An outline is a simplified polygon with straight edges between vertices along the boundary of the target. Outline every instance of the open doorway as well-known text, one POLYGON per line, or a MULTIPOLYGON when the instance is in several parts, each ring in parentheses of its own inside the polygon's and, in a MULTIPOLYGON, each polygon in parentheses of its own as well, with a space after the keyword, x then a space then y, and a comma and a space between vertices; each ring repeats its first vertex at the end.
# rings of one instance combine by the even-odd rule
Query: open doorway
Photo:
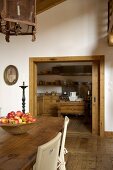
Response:
POLYGON ((92 62, 92 134, 98 134, 102 136, 103 136, 104 132, 104 56, 94 56, 82 57, 82 56, 80 57, 44 57, 30 58, 30 80, 29 89, 30 93, 29 98, 30 96, 29 104, 30 108, 30 112, 36 115, 37 115, 37 104, 38 106, 37 99, 37 83, 38 75, 37 77, 38 69, 37 65, 41 63, 59 63, 63 62, 67 64, 71 62, 92 62))

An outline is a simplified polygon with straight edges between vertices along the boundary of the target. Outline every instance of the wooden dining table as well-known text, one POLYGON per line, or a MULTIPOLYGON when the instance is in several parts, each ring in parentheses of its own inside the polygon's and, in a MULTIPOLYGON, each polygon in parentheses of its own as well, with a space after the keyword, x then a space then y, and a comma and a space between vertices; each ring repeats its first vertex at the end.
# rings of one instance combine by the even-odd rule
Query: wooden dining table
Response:
POLYGON ((60 117, 39 117, 37 120, 37 122, 27 133, 19 135, 13 135, 7 132, 0 127, 0 170, 30 170, 34 164, 36 160, 37 151, 38 147, 39 146, 49 141, 56 136, 58 132, 62 131, 63 127, 64 119, 60 117))

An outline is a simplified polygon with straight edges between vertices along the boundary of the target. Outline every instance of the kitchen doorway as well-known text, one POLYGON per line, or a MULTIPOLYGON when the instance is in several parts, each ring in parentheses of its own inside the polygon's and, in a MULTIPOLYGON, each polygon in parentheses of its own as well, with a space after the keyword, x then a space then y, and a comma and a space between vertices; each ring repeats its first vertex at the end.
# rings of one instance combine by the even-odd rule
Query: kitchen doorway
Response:
POLYGON ((97 55, 99 56, 90 56, 68 57, 31 57, 29 60, 30 65, 29 70, 29 79, 30 77, 29 85, 29 93, 30 91, 29 98, 29 109, 32 114, 37 115, 37 69, 38 69, 37 65, 40 63, 54 63, 54 62, 58 63, 63 62, 67 63, 72 62, 91 62, 93 63, 92 68, 92 134, 97 135, 103 136, 104 134, 104 56, 103 56, 97 55))

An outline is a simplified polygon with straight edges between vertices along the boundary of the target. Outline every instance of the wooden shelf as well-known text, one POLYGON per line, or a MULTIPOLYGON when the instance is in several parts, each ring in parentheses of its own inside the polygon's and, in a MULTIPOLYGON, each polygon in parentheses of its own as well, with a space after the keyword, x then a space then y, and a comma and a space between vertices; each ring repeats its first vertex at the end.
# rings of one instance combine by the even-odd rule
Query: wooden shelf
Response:
POLYGON ((53 84, 49 85, 42 85, 38 84, 37 86, 64 86, 62 85, 53 85, 55 84, 51 85, 53 84))
POLYGON ((55 75, 59 75, 57 74, 52 74, 54 73, 48 74, 49 73, 45 74, 37 74, 42 76, 45 75, 52 75, 50 76, 55 75))
POLYGON ((92 85, 91 81, 90 83, 84 82, 79 82, 81 83, 77 82, 72 83, 74 84, 65 84, 67 85, 61 84, 44 84, 40 85, 42 84, 37 84, 37 86, 62 86, 66 87, 79 86, 80 84, 88 86, 86 85, 92 85))
POLYGON ((52 74, 37 74, 40 76, 92 76, 92 73, 77 73, 79 74, 75 73, 70 73, 72 74, 68 73, 64 73, 54 74, 50 73, 52 74))

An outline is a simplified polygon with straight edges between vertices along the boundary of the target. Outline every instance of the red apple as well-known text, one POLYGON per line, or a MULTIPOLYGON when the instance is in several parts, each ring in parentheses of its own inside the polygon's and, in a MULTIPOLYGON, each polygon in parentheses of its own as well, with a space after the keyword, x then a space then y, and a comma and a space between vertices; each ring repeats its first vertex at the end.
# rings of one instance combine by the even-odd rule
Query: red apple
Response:
POLYGON ((15 116, 14 120, 15 119, 18 119, 19 123, 22 123, 22 121, 21 117, 15 116))
POLYGON ((15 112, 13 111, 12 111, 7 114, 7 118, 13 118, 15 116, 15 112))
POLYGON ((14 119, 14 124, 19 124, 19 120, 18 119, 14 119))
POLYGON ((17 120, 19 120, 19 123, 22 123, 22 119, 21 118, 17 120))
POLYGON ((8 121, 9 123, 14 124, 14 118, 9 118, 8 121))
POLYGON ((1 123, 8 123, 8 118, 4 117, 1 118, 1 123))
POLYGON ((21 118, 23 122, 27 122, 28 120, 28 116, 25 114, 23 114, 21 118))
POLYGON ((15 114, 20 117, 23 115, 23 112, 19 111, 18 110, 15 114))

